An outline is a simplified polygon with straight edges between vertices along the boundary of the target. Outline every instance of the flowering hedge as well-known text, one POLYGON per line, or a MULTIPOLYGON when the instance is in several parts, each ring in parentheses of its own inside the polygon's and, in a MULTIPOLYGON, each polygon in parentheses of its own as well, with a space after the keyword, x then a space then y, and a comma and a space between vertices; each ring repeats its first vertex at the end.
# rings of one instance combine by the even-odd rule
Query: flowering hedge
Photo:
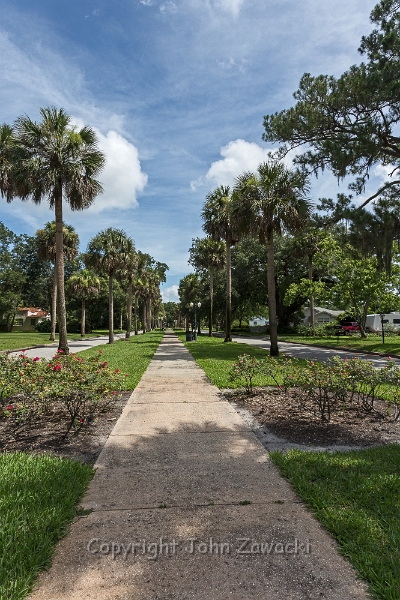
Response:
POLYGON ((295 359, 278 360, 272 357, 258 359, 245 354, 239 356, 231 371, 231 378, 235 381, 242 381, 246 391, 251 394, 255 375, 265 375, 285 392, 290 388, 296 388, 299 393, 299 401, 306 397, 311 400, 322 420, 328 421, 333 411, 338 410, 342 411, 351 406, 366 412, 374 411, 395 421, 400 420, 400 367, 390 358, 382 369, 376 369, 371 361, 355 358, 350 360, 334 357, 325 362, 310 361, 306 360, 301 363, 295 359), (384 410, 376 404, 380 400, 384 400, 384 410))
POLYGON ((92 421, 96 414, 106 410, 110 404, 121 392, 125 375, 117 369, 113 370, 101 359, 101 349, 97 356, 84 359, 74 354, 65 355, 60 351, 49 361, 36 357, 32 359, 27 357, 24 352, 16 358, 10 359, 3 355, 0 359, 0 416, 13 419, 22 424, 28 424, 29 418, 35 415, 60 419, 66 426, 66 435, 72 428, 80 429, 92 421))

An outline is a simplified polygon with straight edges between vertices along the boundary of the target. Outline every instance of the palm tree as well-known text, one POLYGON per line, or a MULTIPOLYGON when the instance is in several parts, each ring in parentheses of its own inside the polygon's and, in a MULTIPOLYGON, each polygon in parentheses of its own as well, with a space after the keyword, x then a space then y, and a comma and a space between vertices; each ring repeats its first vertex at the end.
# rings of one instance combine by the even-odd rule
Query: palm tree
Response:
POLYGON ((133 294, 133 284, 138 268, 138 256, 132 241, 132 252, 127 256, 122 268, 118 271, 117 276, 121 282, 127 282, 127 294, 128 298, 127 307, 127 322, 125 338, 129 340, 132 324, 132 316, 133 294))
MULTIPOLYGON (((71 124, 71 117, 62 109, 50 108, 40 108, 41 120, 38 124, 26 116, 19 117, 14 124, 10 149, 7 153, 10 166, 8 178, 10 182, 7 200, 18 197, 22 200, 32 199, 38 205, 45 197, 55 211, 56 233, 56 268, 59 299, 58 307, 59 337, 59 349, 68 352, 64 282, 63 229, 63 199, 67 200, 72 210, 82 210, 90 206, 98 194, 102 192, 102 185, 95 179, 105 165, 105 156, 98 150, 96 133, 88 126, 78 130, 71 124)), ((0 171, 4 173, 4 163, 3 158, 0 171)))
POLYGON ((256 173, 247 172, 237 178, 235 186, 235 198, 233 213, 240 229, 243 233, 257 236, 261 244, 267 244, 267 273, 269 316, 270 338, 270 356, 279 356, 277 332, 276 298, 274 258, 274 234, 280 235, 283 230, 294 231, 300 229, 305 219, 309 217, 310 209, 310 204, 307 199, 308 185, 305 176, 299 172, 288 169, 284 164, 273 161, 260 164, 256 173))
POLYGON ((8 203, 11 201, 13 196, 12 191, 10 177, 11 164, 10 159, 10 154, 12 138, 12 128, 6 124, 2 124, 0 127, 0 192, 2 197, 6 197, 8 203))
POLYGON ((121 230, 110 228, 102 231, 90 240, 84 259, 86 267, 91 267, 96 273, 108 275, 109 281, 109 344, 114 343, 114 323, 113 290, 113 282, 118 271, 122 269, 134 250, 133 241, 121 230))
POLYGON ((74 296, 81 299, 82 303, 81 316, 81 336, 85 337, 86 305, 86 300, 97 296, 100 290, 100 279, 92 271, 85 269, 83 269, 71 275, 67 283, 68 287, 72 294, 74 296))
MULTIPOLYGON (((44 229, 37 230, 35 235, 38 248, 38 255, 42 260, 49 261, 53 264, 53 285, 51 315, 51 329, 50 340, 55 341, 57 305, 57 282, 56 259, 56 222, 47 222, 44 229)), ((63 224, 63 255, 70 263, 78 255, 79 238, 73 227, 69 225, 63 224)))
POLYGON ((232 294, 231 267, 231 247, 236 244, 239 239, 238 229, 232 215, 232 209, 233 201, 229 186, 221 186, 207 195, 205 204, 202 211, 203 225, 203 230, 215 240, 224 240, 226 252, 226 311, 225 334, 225 342, 232 342, 231 330, 232 318, 232 302, 231 298, 232 294))
POLYGON ((202 239, 198 238, 194 239, 191 247, 189 250, 190 257, 188 262, 197 269, 207 269, 209 274, 210 305, 209 314, 209 337, 212 337, 213 307, 213 299, 214 293, 213 288, 214 272, 223 268, 225 264, 224 249, 224 244, 220 241, 215 241, 210 236, 202 239))

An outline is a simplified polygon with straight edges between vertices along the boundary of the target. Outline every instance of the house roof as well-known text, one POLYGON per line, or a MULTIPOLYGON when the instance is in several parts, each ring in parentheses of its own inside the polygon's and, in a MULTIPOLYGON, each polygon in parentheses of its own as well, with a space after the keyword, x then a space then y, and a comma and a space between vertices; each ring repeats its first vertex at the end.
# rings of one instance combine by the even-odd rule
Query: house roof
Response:
POLYGON ((314 310, 315 314, 325 313, 335 317, 343 313, 343 311, 337 310, 333 310, 320 307, 314 307, 314 310))
POLYGON ((31 317, 38 317, 36 318, 44 317, 48 316, 49 313, 40 308, 36 307, 21 307, 23 308, 18 308, 18 313, 27 313, 26 316, 31 317))

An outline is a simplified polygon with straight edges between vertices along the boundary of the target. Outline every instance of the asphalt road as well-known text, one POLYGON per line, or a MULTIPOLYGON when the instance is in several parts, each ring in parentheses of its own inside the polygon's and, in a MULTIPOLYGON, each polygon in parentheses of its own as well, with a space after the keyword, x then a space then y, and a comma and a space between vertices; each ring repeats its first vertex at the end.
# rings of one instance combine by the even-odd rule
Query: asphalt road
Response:
MULTIPOLYGON (((341 350, 332 348, 320 348, 315 346, 292 343, 283 341, 278 343, 280 352, 285 354, 290 357, 301 358, 310 360, 325 361, 334 356, 338 356, 343 359, 347 359, 358 358, 371 361, 378 369, 386 365, 387 358, 367 353, 353 352, 345 350, 341 350)), ((250 337, 232 336, 236 342, 250 345, 269 350, 270 346, 269 339, 263 339, 250 337)), ((400 364, 400 359, 392 359, 398 364, 400 364)))

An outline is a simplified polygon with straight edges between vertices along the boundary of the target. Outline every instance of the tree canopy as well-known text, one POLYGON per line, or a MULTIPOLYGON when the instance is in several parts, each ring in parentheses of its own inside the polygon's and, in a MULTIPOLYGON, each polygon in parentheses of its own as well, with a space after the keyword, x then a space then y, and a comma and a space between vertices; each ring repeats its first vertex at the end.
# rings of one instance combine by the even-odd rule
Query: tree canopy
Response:
POLYGON ((281 157, 291 150, 307 146, 304 152, 295 158, 295 162, 308 172, 318 173, 326 168, 330 169, 337 178, 342 179, 348 175, 356 177, 349 187, 358 193, 363 192, 366 182, 373 167, 379 164, 392 166, 391 174, 396 176, 377 190, 363 205, 381 194, 384 189, 400 185, 400 139, 397 128, 400 118, 400 81, 399 74, 400 52, 400 2, 396 0, 382 0, 371 13, 371 20, 377 27, 371 34, 362 38, 359 52, 367 58, 366 62, 352 66, 338 78, 327 75, 313 76, 306 72, 300 80, 299 89, 293 94, 297 104, 293 107, 264 117, 264 141, 283 143, 278 153, 281 157))

